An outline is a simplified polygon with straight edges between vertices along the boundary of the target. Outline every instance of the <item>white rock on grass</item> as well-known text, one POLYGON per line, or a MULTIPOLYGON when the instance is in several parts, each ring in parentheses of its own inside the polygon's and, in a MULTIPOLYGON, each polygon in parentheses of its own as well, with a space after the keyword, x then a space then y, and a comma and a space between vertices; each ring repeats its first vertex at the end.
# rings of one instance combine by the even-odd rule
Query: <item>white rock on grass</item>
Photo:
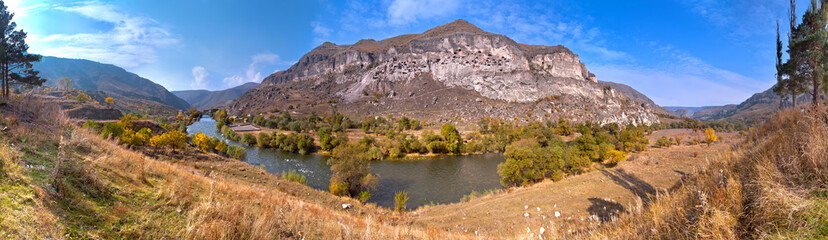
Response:
POLYGON ((556 218, 560 217, 561 215, 559 211, 555 211, 554 214, 556 218))
POLYGON ((524 217, 528 217, 531 215, 528 213, 524 213, 524 217))

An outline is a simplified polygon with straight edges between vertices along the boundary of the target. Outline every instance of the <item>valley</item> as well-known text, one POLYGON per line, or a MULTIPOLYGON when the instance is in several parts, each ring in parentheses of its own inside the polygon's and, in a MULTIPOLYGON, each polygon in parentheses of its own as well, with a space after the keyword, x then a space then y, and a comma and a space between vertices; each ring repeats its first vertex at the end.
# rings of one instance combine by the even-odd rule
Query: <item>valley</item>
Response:
POLYGON ((828 238, 828 121, 828 80, 817 66, 827 65, 828 13, 826 2, 812 1, 805 8, 790 0, 786 34, 776 20, 776 66, 770 74, 770 54, 769 35, 770 19, 781 14, 781 5, 722 3, 714 7, 705 3, 646 3, 574 2, 563 5, 546 2, 381 1, 311 2, 251 1, 194 5, 181 3, 12 1, 0 0, 0 87, 0 239, 823 239, 828 238))

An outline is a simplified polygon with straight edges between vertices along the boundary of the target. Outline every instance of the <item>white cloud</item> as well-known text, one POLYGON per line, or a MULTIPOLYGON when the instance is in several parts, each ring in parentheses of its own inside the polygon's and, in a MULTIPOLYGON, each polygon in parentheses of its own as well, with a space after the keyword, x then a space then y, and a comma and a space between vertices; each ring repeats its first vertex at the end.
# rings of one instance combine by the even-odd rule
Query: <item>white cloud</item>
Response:
POLYGON ((387 13, 388 23, 398 25, 410 23, 429 18, 449 15, 457 10, 461 4, 461 0, 394 0, 388 8, 387 13))
POLYGON ((264 53, 260 54, 257 54, 251 57, 251 62, 246 70, 243 75, 235 75, 223 78, 223 82, 226 87, 233 87, 249 82, 260 82, 262 79, 262 73, 256 70, 256 66, 262 63, 272 64, 276 63, 280 61, 280 57, 278 55, 269 53, 264 53))
POLYGON ((624 52, 610 49, 606 43, 607 34, 602 33, 600 29, 587 27, 577 20, 572 20, 559 16, 555 16, 553 12, 536 9, 510 2, 485 2, 478 7, 470 10, 473 22, 486 30, 505 35, 521 43, 547 45, 562 45, 567 47, 577 54, 592 54, 595 58, 599 58, 604 61, 627 61, 631 59, 630 55, 624 52))
POLYGON ((22 0, 5 0, 4 3, 7 7, 9 11, 15 14, 15 18, 18 19, 23 18, 29 15, 29 13, 38 9, 48 6, 47 4, 42 4, 24 5, 22 0))
MULTIPOLYGON (((629 64, 598 64, 589 66, 590 70, 595 73, 598 79, 627 84, 646 95, 658 104, 664 106, 704 106, 740 103, 755 93, 766 90, 772 83, 764 85, 756 85, 760 81, 728 70, 715 67, 699 59, 677 50, 672 50, 669 56, 669 60, 653 67, 646 67, 629 64)), ((668 46, 658 49, 672 49, 668 46)))
POLYGON ((322 26, 320 22, 312 22, 311 25, 313 29, 312 31, 314 35, 314 44, 320 44, 324 42, 329 40, 332 32, 332 29, 322 26))
POLYGON ((132 68, 155 62, 157 49, 175 44, 179 41, 158 22, 150 18, 131 16, 124 12, 118 10, 115 6, 94 2, 86 2, 81 5, 73 6, 58 6, 53 9, 79 14, 84 17, 112 24, 112 28, 92 33, 56 34, 45 36, 31 36, 31 51, 39 54, 63 57, 88 59, 115 64, 127 68, 132 68))
POLYGON ((207 78, 209 74, 208 73, 204 67, 200 66, 196 66, 192 68, 192 74, 194 79, 192 83, 191 84, 192 89, 206 89, 207 85, 207 78))

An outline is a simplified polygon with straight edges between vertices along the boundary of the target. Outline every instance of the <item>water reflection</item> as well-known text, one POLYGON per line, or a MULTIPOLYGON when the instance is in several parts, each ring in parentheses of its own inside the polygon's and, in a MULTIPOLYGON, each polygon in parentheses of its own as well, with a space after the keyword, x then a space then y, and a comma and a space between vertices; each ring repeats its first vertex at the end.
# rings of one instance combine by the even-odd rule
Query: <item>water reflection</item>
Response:
MULTIPOLYGON (((488 189, 501 188, 496 170, 496 166, 505 159, 499 154, 487 154, 467 156, 443 156, 427 160, 409 161, 392 161, 372 162, 371 171, 379 176, 378 187, 373 191, 374 195, 370 201, 384 207, 393 207, 394 192, 405 191, 409 193, 409 199, 407 206, 411 209, 434 202, 435 204, 457 202, 465 195, 473 191, 483 191, 488 189)), ((296 170, 305 175, 308 181, 308 185, 314 188, 327 191, 331 174, 330 168, 326 163, 327 157, 316 154, 306 155, 288 153, 276 150, 245 146, 237 142, 227 141, 229 144, 243 146, 247 149, 247 156, 245 162, 258 166, 263 166, 268 172, 275 173, 290 170, 296 170)), ((199 132, 225 140, 218 132, 215 127, 215 121, 207 116, 187 128, 189 133, 199 132)))

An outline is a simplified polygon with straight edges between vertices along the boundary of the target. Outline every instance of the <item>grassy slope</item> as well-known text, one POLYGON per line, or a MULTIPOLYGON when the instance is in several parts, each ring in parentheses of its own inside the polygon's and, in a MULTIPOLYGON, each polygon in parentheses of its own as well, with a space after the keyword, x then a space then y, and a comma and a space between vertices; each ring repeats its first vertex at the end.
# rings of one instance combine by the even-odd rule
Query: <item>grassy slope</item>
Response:
POLYGON ((659 197, 649 208, 637 210, 604 227, 577 237, 604 239, 612 238, 633 239, 679 239, 702 238, 727 239, 740 238, 785 239, 828 239, 828 165, 828 120, 825 107, 817 110, 788 110, 777 113, 763 126, 751 132, 749 138, 732 154, 711 163, 709 167, 683 182, 675 191, 659 197))
POLYGON ((630 208, 637 203, 644 204, 658 191, 664 191, 675 185, 682 177, 707 163, 709 159, 718 158, 743 138, 734 133, 725 133, 724 141, 710 146, 702 145, 686 145, 691 137, 699 134, 686 129, 670 129, 657 131, 648 136, 652 144, 660 136, 684 136, 683 145, 666 148, 651 148, 644 152, 631 155, 627 160, 612 168, 569 177, 559 182, 546 181, 529 187, 512 189, 508 192, 477 198, 467 202, 429 207, 416 211, 417 215, 416 221, 449 230, 460 231, 477 231, 481 236, 501 238, 510 238, 527 237, 531 234, 538 235, 540 227, 544 228, 547 237, 574 231, 584 230, 598 225, 600 219, 606 220, 630 208), (556 211, 562 215, 557 218, 553 216, 556 211), (698 152, 699 156, 691 157, 693 152, 698 152), (523 213, 528 213, 530 217, 525 217, 523 213), (531 231, 527 232, 527 226, 531 231))
POLYGON ((191 149, 175 151, 144 149, 139 152, 129 150, 69 125, 59 110, 27 98, 2 107, 0 123, 13 129, 0 136, 0 228, 0 238, 66 238, 201 239, 356 238, 372 239, 437 237, 444 239, 465 238, 469 235, 454 234, 413 224, 408 216, 396 214, 370 206, 364 206, 350 199, 343 199, 291 182, 281 180, 255 167, 211 154, 200 153, 191 149), (343 203, 353 204, 355 208, 344 210, 339 206, 343 203))

